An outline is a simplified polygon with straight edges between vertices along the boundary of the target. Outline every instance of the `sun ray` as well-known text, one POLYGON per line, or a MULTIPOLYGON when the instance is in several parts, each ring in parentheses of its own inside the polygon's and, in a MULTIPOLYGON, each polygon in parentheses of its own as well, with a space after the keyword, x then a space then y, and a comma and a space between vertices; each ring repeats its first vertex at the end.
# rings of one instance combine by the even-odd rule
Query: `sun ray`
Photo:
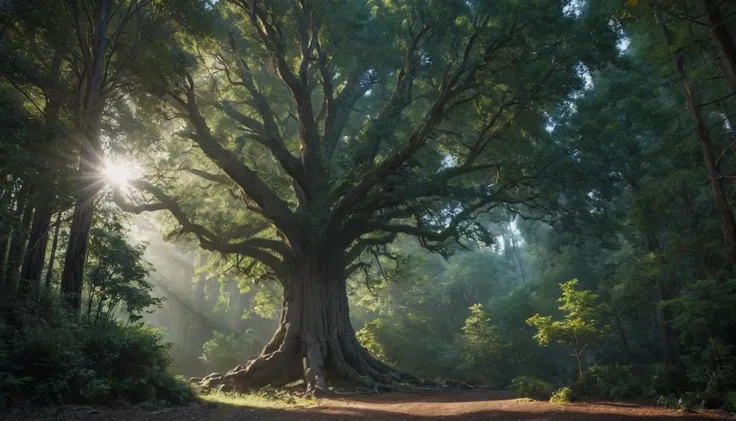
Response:
POLYGON ((103 169, 103 173, 108 183, 115 186, 122 187, 127 185, 129 181, 135 176, 135 166, 129 162, 114 162, 107 159, 103 169))

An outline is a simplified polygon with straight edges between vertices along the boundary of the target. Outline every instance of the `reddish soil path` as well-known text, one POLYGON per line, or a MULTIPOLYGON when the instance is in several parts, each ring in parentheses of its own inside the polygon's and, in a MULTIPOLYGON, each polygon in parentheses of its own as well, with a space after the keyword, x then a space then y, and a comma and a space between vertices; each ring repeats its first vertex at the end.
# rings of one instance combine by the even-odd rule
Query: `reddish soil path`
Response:
POLYGON ((390 421, 397 420, 430 421, 450 420, 455 421, 478 421, 487 420, 510 421, 605 421, 622 420, 627 421, 736 420, 736 416, 717 411, 703 411, 691 414, 643 405, 623 403, 580 403, 558 406, 543 402, 528 402, 517 400, 506 392, 474 391, 470 392, 456 392, 346 396, 340 399, 322 399, 317 407, 284 409, 254 409, 224 405, 201 405, 163 410, 111 410, 84 408, 67 408, 62 411, 7 414, 0 414, 0 420, 6 421, 27 420, 50 420, 109 421, 116 420, 147 421, 315 421, 366 420, 390 421))

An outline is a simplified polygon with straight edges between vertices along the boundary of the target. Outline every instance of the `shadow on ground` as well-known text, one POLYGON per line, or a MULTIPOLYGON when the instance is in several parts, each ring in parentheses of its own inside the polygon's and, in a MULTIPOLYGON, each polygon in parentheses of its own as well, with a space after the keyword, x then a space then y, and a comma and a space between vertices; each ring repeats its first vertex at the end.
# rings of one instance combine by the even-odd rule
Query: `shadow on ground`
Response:
POLYGON ((500 400, 512 400, 516 398, 516 393, 509 391, 493 391, 486 389, 475 389, 477 390, 433 391, 422 391, 403 393, 371 394, 350 394, 331 398, 331 400, 349 402, 380 403, 380 402, 399 403, 403 402, 410 403, 418 403, 422 402, 431 403, 450 403, 473 402, 484 402, 500 400))
POLYGON ((724 413, 712 411, 690 414, 655 407, 624 403, 581 403, 562 406, 555 406, 545 402, 527 402, 508 398, 508 393, 474 391, 452 393, 396 394, 357 396, 320 400, 318 406, 313 408, 259 409, 224 404, 203 405, 155 410, 132 409, 116 410, 85 407, 69 407, 0 415, 2 421, 32 420, 37 421, 66 420, 73 421, 111 421, 115 420, 148 421, 318 421, 363 420, 391 421, 396 420, 429 421, 480 421, 484 420, 523 421, 655 421, 736 419, 724 413))

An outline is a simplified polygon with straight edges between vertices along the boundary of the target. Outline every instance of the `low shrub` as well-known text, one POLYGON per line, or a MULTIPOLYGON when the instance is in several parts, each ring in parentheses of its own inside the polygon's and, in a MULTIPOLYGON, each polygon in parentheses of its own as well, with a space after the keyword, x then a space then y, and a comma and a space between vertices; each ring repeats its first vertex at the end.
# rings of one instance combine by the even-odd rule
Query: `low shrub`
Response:
POLYGON ((724 409, 729 412, 736 412, 736 391, 729 391, 726 395, 724 409))
POLYGON ((0 407, 17 400, 38 404, 77 403, 109 403, 119 400, 124 400, 132 403, 151 400, 180 404, 194 399, 194 395, 186 384, 170 375, 167 370, 171 363, 168 353, 169 346, 158 331, 142 323, 125 324, 114 319, 98 319, 94 324, 66 313, 60 303, 49 296, 37 301, 5 303, 0 310, 0 407))
POLYGON ((645 389, 651 397, 655 397, 658 395, 669 395, 683 389, 681 386, 683 385, 683 381, 682 376, 678 373, 678 369, 674 365, 662 364, 654 364, 648 368, 648 375, 649 383, 645 389))
POLYGON ((604 398, 620 399, 637 395, 644 395, 644 387, 640 375, 635 372, 635 367, 630 365, 614 364, 609 364, 605 365, 595 365, 589 368, 585 375, 585 393, 592 396, 604 398))
POLYGON ((512 389, 516 392, 519 397, 524 397, 540 399, 547 399, 553 391, 553 387, 548 383, 540 379, 529 376, 519 376, 521 377, 514 378, 511 383, 512 389))
POLYGON ((554 404, 563 404, 572 402, 573 396, 573 390, 569 387, 564 387, 560 389, 551 394, 549 401, 554 404))
POLYGON ((203 353, 200 358, 211 371, 218 372, 227 371, 238 365, 242 364, 258 355, 261 351, 264 345, 257 337, 252 329, 248 329, 243 335, 233 334, 228 335, 217 331, 213 331, 213 337, 203 344, 203 353))

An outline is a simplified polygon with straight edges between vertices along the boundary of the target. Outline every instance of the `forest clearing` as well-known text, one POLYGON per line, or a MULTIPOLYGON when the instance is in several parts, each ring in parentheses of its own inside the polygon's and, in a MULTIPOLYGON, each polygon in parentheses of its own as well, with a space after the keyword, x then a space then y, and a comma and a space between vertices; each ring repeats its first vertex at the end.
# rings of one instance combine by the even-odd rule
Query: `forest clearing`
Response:
POLYGON ((639 404, 614 403, 606 402, 569 404, 562 406, 540 401, 515 399, 513 393, 484 391, 448 392, 351 396, 340 399, 320 399, 310 407, 258 408, 228 404, 206 405, 199 404, 166 410, 120 410, 81 408, 66 408, 62 411, 41 411, 33 413, 11 415, 8 421, 17 421, 31 419, 39 421, 112 421, 116 420, 147 421, 231 421, 243 420, 264 421, 339 421, 352 419, 378 421, 403 420, 428 421, 483 421, 487 420, 512 421, 664 421, 676 418, 680 420, 726 420, 735 418, 721 411, 699 411, 695 413, 686 413, 639 404))
POLYGON ((0 0, 0 417, 25 415, 88 419, 332 419, 354 416, 370 419, 593 419, 727 417, 736 407, 736 0, 0 0))

